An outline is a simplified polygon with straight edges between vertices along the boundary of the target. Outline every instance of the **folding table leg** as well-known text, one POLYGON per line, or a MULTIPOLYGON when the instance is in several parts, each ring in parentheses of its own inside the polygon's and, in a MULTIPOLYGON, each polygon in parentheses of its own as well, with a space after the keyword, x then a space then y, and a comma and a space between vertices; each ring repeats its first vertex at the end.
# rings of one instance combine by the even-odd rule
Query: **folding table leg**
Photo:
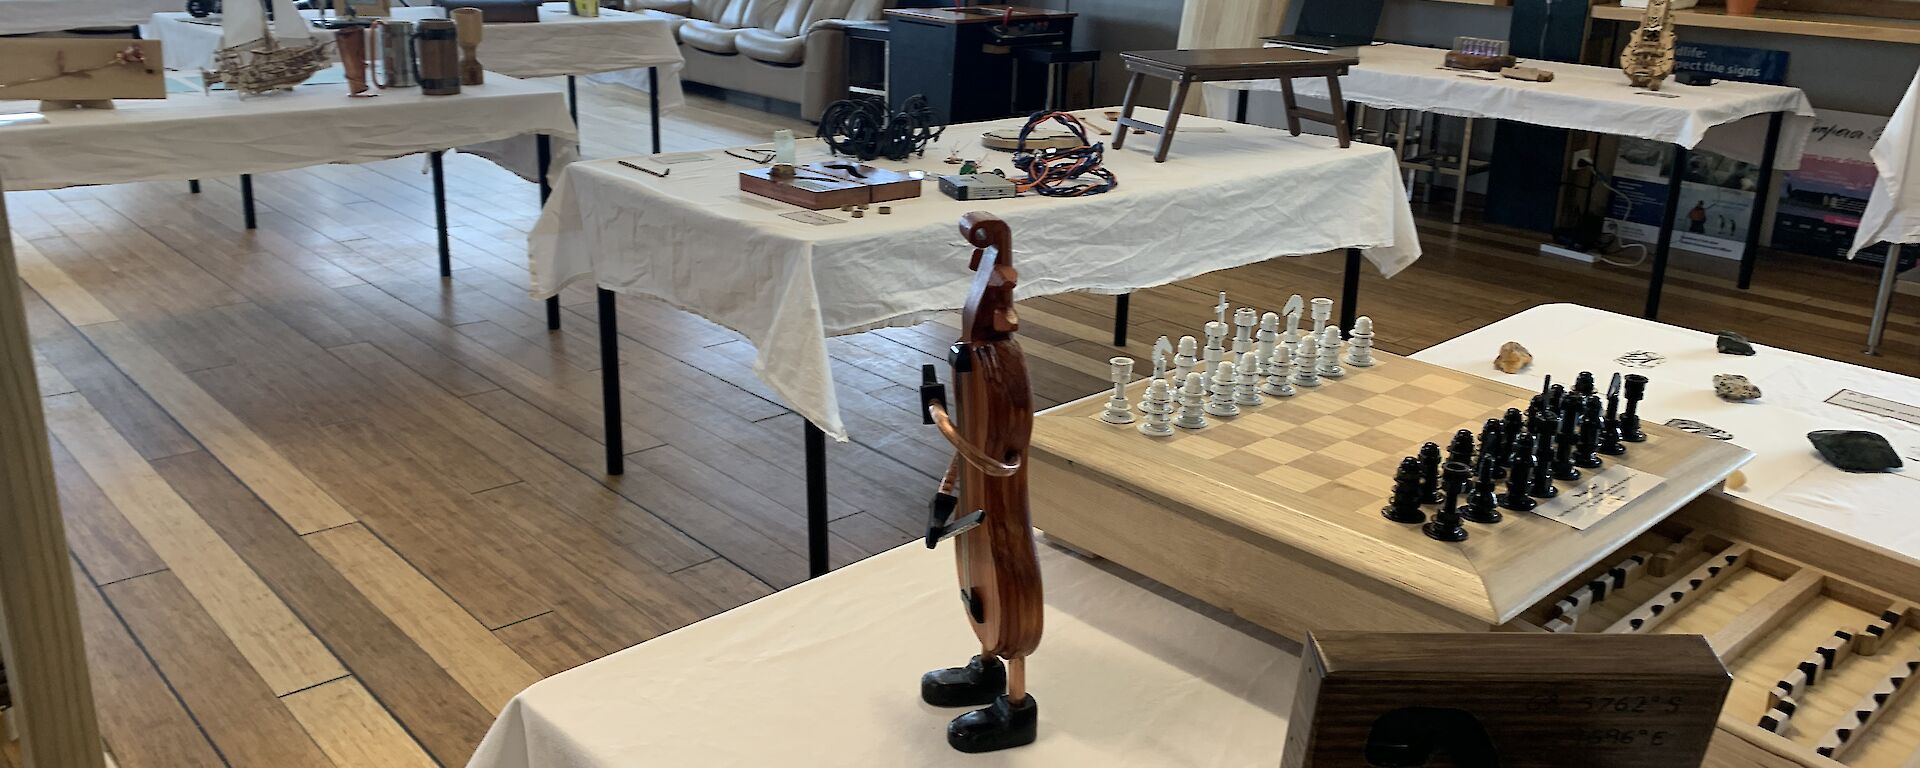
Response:
POLYGON ((1360 274, 1362 266, 1362 252, 1356 248, 1347 248, 1346 254, 1342 293, 1342 297, 1339 306, 1339 325, 1344 330, 1351 330, 1358 315, 1357 305, 1359 292, 1360 274))
POLYGON ((649 67, 648 71, 649 87, 649 111, 651 127, 651 144, 653 153, 658 154, 662 151, 661 140, 658 67, 649 67))
POLYGON ((1890 244, 1876 295, 1876 300, 1869 331, 1865 353, 1869 355, 1880 355, 1879 349, 1890 311, 1897 275, 1901 248, 1899 244, 1890 244))
POLYGON ((603 406, 603 424, 607 475, 621 475, 624 471, 624 459, 617 323, 615 293, 603 288, 597 288, 597 296, 603 406))
MULTIPOLYGON (((548 177, 551 160, 551 151, 550 138, 543 133, 536 136, 537 173, 539 180, 539 193, 542 210, 551 193, 548 177)), ((558 295, 546 299, 546 309, 547 329, 557 331, 560 327, 560 309, 558 295)))
POLYGON ((1192 81, 1182 77, 1175 85, 1170 99, 1168 112, 1154 159, 1156 163, 1165 161, 1175 136, 1179 119, 1184 108, 1184 102, 1188 94, 1192 81))
POLYGON ((1474 118, 1468 116, 1465 120, 1463 136, 1455 175, 1456 179, 1455 199, 1453 208, 1452 223, 1459 224, 1461 220, 1468 179, 1470 175, 1470 160, 1475 122, 1474 118))
POLYGON ((1654 250, 1648 289, 1643 317, 1650 320, 1657 320, 1674 231, 1689 151, 1686 147, 1676 145, 1674 154, 1661 227, 1654 250))
POLYGON ((251 230, 256 229, 256 216, 253 192, 252 178, 251 174, 242 174, 240 178, 244 223, 246 229, 251 230))
POLYGON ((1130 302, 1130 293, 1122 293, 1115 296, 1115 316, 1113 334, 1113 344, 1117 347, 1124 347, 1127 342, 1130 302))
POLYGON ((195 194, 201 193, 201 189, 200 180, 196 179, 189 179, 189 189, 190 193, 195 194))
POLYGON ((807 499, 809 568, 810 578, 826 574, 829 569, 828 535, 829 529, 825 433, 808 420, 804 427, 807 499))
POLYGON ((1236 103, 1235 122, 1244 124, 1250 122, 1250 101, 1251 89, 1241 89, 1236 92, 1236 103))
MULTIPOLYGON (((1123 97, 1121 116, 1123 120, 1131 118, 1138 89, 1144 77, 1144 73, 1134 72, 1130 75, 1123 97)), ((1124 124, 1116 125, 1113 137, 1112 146, 1116 150, 1122 148, 1131 129, 1124 124)))
POLYGON ((567 81, 568 101, 570 117, 577 131, 579 126, 578 111, 577 78, 573 75, 567 75, 566 79, 567 81))
POLYGON ((1283 105, 1285 112, 1285 124, 1291 136, 1300 136, 1301 128, 1296 97, 1292 85, 1291 78, 1283 77, 1279 78, 1282 88, 1283 105))
POLYGON ((436 219, 440 277, 451 277, 450 251, 443 165, 443 151, 434 151, 429 153, 429 160, 436 219))
POLYGON ((1764 223, 1766 206, 1770 195, 1770 189, 1784 113, 1775 112, 1770 115, 1769 124, 1755 191, 1755 203, 1750 219, 1739 269, 1737 287, 1743 290, 1750 288, 1754 270, 1757 264, 1760 230, 1764 223))
POLYGON ((1327 77, 1330 100, 1330 113, 1335 121, 1334 129, 1339 148, 1347 148, 1351 145, 1353 127, 1355 120, 1353 105, 1344 101, 1338 76, 1327 77))
POLYGON ((546 314, 547 326, 548 330, 558 330, 560 327, 560 305, 557 295, 548 298, 544 301, 546 314))

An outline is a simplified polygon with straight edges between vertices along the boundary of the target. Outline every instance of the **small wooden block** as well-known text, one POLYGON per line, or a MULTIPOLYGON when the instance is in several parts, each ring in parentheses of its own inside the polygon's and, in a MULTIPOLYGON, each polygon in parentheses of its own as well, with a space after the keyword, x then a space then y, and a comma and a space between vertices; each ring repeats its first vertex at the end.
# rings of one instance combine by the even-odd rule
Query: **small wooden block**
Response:
POLYGON ((796 176, 775 178, 772 169, 765 167, 740 171, 739 188, 744 191, 813 210, 820 210, 837 207, 847 210, 873 203, 918 197, 921 193, 921 179, 897 171, 841 160, 806 164, 796 167, 796 176))

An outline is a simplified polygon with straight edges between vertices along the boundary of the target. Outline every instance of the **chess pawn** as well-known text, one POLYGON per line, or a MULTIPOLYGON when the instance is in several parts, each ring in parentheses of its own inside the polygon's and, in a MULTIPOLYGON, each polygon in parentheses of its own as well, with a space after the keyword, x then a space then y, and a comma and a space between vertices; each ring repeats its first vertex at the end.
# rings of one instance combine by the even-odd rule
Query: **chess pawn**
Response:
POLYGON ((1258 321, 1258 314, 1254 309, 1243 307, 1236 310, 1233 317, 1233 323, 1235 327, 1235 333, 1232 343, 1231 351, 1235 361, 1252 350, 1252 335, 1254 327, 1258 321))
POLYGON ((1214 370, 1218 363, 1224 359, 1225 351, 1223 343, 1229 327, 1224 323, 1217 321, 1213 321, 1206 324, 1204 328, 1206 339, 1206 345, 1203 350, 1203 372, 1214 370))
POLYGON ((1294 371, 1290 381, 1297 386, 1311 388, 1320 386, 1319 375, 1317 370, 1318 346, 1316 337, 1310 334, 1302 337, 1292 356, 1292 364, 1294 371))
POLYGON ((1471 472, 1465 464, 1450 462, 1444 466, 1444 495, 1441 508, 1421 529, 1429 537, 1440 541, 1455 542, 1466 540, 1469 534, 1461 523, 1462 519, 1459 509, 1459 503, 1471 472))
POLYGON ((1477 466, 1477 473, 1467 499, 1466 509, 1461 515, 1468 521, 1483 524, 1497 524, 1504 518, 1497 507, 1496 480, 1492 471, 1499 466, 1494 454, 1483 453, 1477 466))
POLYGON ((1333 301, 1327 297, 1315 298, 1310 301, 1311 313, 1311 319, 1310 334, 1317 337, 1322 333, 1322 328, 1326 325, 1332 314, 1333 301))
POLYGON ((1170 402, 1171 393, 1165 380, 1156 378, 1150 382, 1143 397, 1143 405, 1147 416, 1136 428, 1143 434, 1156 437, 1171 435, 1173 431, 1170 420, 1171 407, 1170 402))
POLYGON ((1356 319, 1352 331, 1348 334, 1350 340, 1345 360, 1346 365, 1356 367, 1370 367, 1375 364, 1371 356, 1374 334, 1372 320, 1367 316, 1361 316, 1356 319))
POLYGON ((1188 335, 1180 339, 1174 359, 1175 377, 1170 386, 1178 387, 1183 385, 1189 372, 1193 370, 1197 363, 1196 355, 1197 345, 1195 337, 1188 335))
POLYGON ((1637 374, 1627 374, 1624 379, 1624 390, 1627 406, 1620 419, 1621 439, 1627 442, 1643 442, 1648 438, 1642 429, 1637 409, 1639 403, 1644 397, 1645 389, 1648 383, 1647 377, 1637 374))
POLYGON ((1558 490, 1552 483, 1551 463, 1554 455, 1554 444, 1559 425, 1558 415, 1549 411, 1539 415, 1538 427, 1533 430, 1534 444, 1534 455, 1531 460, 1533 471, 1528 494, 1537 499, 1548 499, 1558 496, 1558 490))
POLYGON ((1602 454, 1615 456, 1624 455, 1627 451, 1621 431, 1619 407, 1620 402, 1621 378, 1620 373, 1615 373, 1606 398, 1606 408, 1600 434, 1598 452, 1602 454))
POLYGON ((1132 369, 1134 362, 1131 357, 1117 356, 1110 359, 1111 370, 1110 379, 1113 383, 1113 389, 1105 410, 1101 417, 1103 421, 1112 424, 1123 424, 1132 423, 1135 419, 1126 397, 1125 386, 1130 382, 1132 369))
POLYGON ((1381 510, 1383 516, 1394 522, 1410 524, 1424 523, 1427 515, 1420 509, 1423 499, 1420 492, 1421 478, 1421 467, 1419 459, 1407 456, 1401 462, 1394 476, 1390 503, 1381 510))
POLYGON ((1259 380, 1256 372, 1258 365, 1258 357, 1252 354, 1245 354, 1240 357, 1237 367, 1233 401, 1240 406, 1257 406, 1264 403, 1259 392, 1259 380))
POLYGON ((483 11, 478 8, 456 8, 448 13, 456 28, 456 37, 461 53, 459 76, 461 84, 475 86, 484 84, 484 69, 477 56, 477 50, 482 40, 483 30, 483 11))
POLYGON ((1529 494, 1533 480, 1534 454, 1533 438, 1529 435, 1519 435, 1515 441, 1514 459, 1511 465, 1506 490, 1498 499, 1499 506, 1505 509, 1515 511, 1529 511, 1537 508, 1537 503, 1529 494))
MULTIPOLYGON (((1153 347, 1153 355, 1154 369, 1151 379, 1160 380, 1165 378, 1169 355, 1172 351, 1172 347, 1167 336, 1158 337, 1153 347)), ((1137 408, 1144 413, 1147 409, 1149 402, 1144 396, 1137 408)))
POLYGON ((1207 421, 1204 415, 1205 391, 1204 377, 1198 372, 1187 373, 1183 383, 1179 399, 1180 407, 1179 417, 1174 421, 1174 426, 1185 429, 1195 430, 1207 427, 1207 421))
POLYGON ((1596 394, 1596 384, 1594 375, 1589 371, 1583 371, 1577 374, 1573 390, 1576 393, 1582 395, 1591 395, 1596 394))
POLYGON ((1509 455, 1506 443, 1503 422, 1499 419, 1487 419, 1479 435, 1479 452, 1482 457, 1492 457, 1493 461, 1489 472, 1494 480, 1503 479, 1507 473, 1503 464, 1509 455))
POLYGON ((1601 416, 1601 403, 1596 397, 1588 396, 1583 398, 1584 410, 1578 434, 1578 440, 1573 462, 1576 467, 1592 469, 1602 467, 1603 461, 1598 451, 1601 416))
POLYGON ((1502 431, 1504 446, 1507 452, 1507 463, 1511 464, 1511 459, 1517 448, 1517 437, 1525 431, 1525 417, 1518 408, 1508 408, 1502 418, 1502 431))
POLYGON ((1417 455, 1421 469, 1419 491, 1423 503, 1438 503, 1443 499, 1439 484, 1439 474, 1442 461, 1440 448, 1437 443, 1427 442, 1420 449, 1417 455))
POLYGON ((1340 378, 1346 376, 1346 371, 1339 363, 1341 343, 1341 332, 1338 326, 1329 326, 1325 327, 1319 341, 1316 368, 1316 373, 1327 378, 1340 378))
POLYGON ((1239 415, 1239 409, 1234 399, 1235 386, 1238 378, 1238 374, 1232 363, 1221 361, 1216 364, 1211 382, 1211 398, 1203 408, 1207 414, 1224 417, 1239 415))
POLYGON ((1294 373, 1294 361, 1288 349, 1282 348, 1275 350, 1267 366, 1267 377, 1261 389, 1264 394, 1282 398, 1294 396, 1297 392, 1290 380, 1294 373))
POLYGON ((1581 396, 1569 394, 1564 401, 1557 435, 1551 475, 1556 479, 1570 482, 1577 480, 1583 475, 1574 463, 1573 456, 1581 418, 1584 413, 1580 404, 1581 396))
POLYGON ((1278 326, 1279 316, 1271 311, 1261 315, 1259 329, 1256 334, 1255 353, 1259 362, 1258 374, 1263 377, 1270 374, 1273 357, 1279 341, 1278 326))
POLYGON ((1474 434, 1468 429, 1459 429, 1453 435, 1447 448, 1447 462, 1471 466, 1475 445, 1474 434))

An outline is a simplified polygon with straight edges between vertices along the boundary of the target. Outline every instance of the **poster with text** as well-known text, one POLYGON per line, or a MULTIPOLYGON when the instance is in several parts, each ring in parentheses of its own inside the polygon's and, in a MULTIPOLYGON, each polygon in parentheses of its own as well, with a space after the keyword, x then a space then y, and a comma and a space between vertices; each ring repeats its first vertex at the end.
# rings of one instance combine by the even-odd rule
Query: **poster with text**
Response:
MULTIPOLYGON (((1773 232, 1773 247, 1787 251, 1842 260, 1852 243, 1877 174, 1869 153, 1887 126, 1888 117, 1831 110, 1820 110, 1799 169, 1784 173, 1773 232)), ((1865 250, 1859 258, 1879 265, 1886 250, 1884 245, 1865 250)))

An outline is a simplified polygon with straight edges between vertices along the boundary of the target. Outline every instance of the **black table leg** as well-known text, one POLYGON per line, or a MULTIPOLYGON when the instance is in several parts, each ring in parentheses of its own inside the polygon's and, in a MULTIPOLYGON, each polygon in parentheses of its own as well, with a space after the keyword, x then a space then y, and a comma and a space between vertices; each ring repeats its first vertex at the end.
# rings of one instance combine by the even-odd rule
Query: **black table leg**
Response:
MULTIPOLYGON (((540 201, 542 210, 552 191, 548 182, 549 167, 551 162, 551 151, 550 138, 543 133, 536 136, 537 169, 539 180, 540 201)), ((557 331, 560 327, 560 307, 557 295, 546 299, 546 309, 547 329, 557 331)))
POLYGON ((807 498, 809 569, 810 577, 825 575, 829 571, 828 535, 829 527, 825 433, 808 420, 804 428, 807 498))
POLYGON ((451 277, 450 250, 443 165, 444 151, 434 151, 429 153, 429 159, 436 220, 440 276, 451 277))
POLYGON ((1671 247, 1689 151, 1686 147, 1676 145, 1674 153, 1661 227, 1654 250, 1645 309, 1642 317, 1651 320, 1657 319, 1671 247))
POLYGON ((201 193, 201 189, 200 180, 196 179, 191 179, 189 182, 189 191, 193 194, 197 194, 201 193))
POLYGON ((649 98, 652 148, 653 154, 661 153, 661 142, 659 88, 658 67, 649 67, 648 71, 649 87, 649 98))
POLYGON ((1346 249, 1342 296, 1339 306, 1339 326, 1344 330, 1350 331, 1353 327, 1358 315, 1357 307, 1361 269, 1363 259, 1361 250, 1356 248, 1346 249))
POLYGON ((617 324, 615 293, 603 288, 597 288, 597 295, 603 405, 603 422, 607 475, 621 475, 624 471, 624 460, 617 324))
POLYGON ((1784 112, 1771 113, 1755 191, 1755 200, 1739 269, 1737 287, 1743 290, 1749 289, 1757 262, 1761 228, 1764 223, 1766 207, 1769 201, 1771 184, 1776 158, 1777 145, 1782 127, 1784 112))
POLYGON ((242 199, 245 229, 252 230, 257 228, 255 206, 253 191, 252 178, 251 174, 242 174, 240 178, 240 184, 242 199))
POLYGON ((1233 122, 1242 123, 1247 123, 1251 120, 1249 116, 1250 110, 1250 89, 1237 90, 1236 103, 1236 116, 1233 122))
POLYGON ((1128 320, 1130 305, 1130 293, 1122 293, 1115 296, 1115 315, 1113 337, 1113 344, 1117 347, 1124 347, 1127 342, 1128 320))
POLYGON ((577 131, 579 125, 578 114, 578 101, 576 75, 567 75, 567 81, 568 99, 570 116, 577 131))
POLYGON ((560 327, 560 307, 558 295, 546 298, 545 303, 547 326, 548 330, 558 330, 560 327))

